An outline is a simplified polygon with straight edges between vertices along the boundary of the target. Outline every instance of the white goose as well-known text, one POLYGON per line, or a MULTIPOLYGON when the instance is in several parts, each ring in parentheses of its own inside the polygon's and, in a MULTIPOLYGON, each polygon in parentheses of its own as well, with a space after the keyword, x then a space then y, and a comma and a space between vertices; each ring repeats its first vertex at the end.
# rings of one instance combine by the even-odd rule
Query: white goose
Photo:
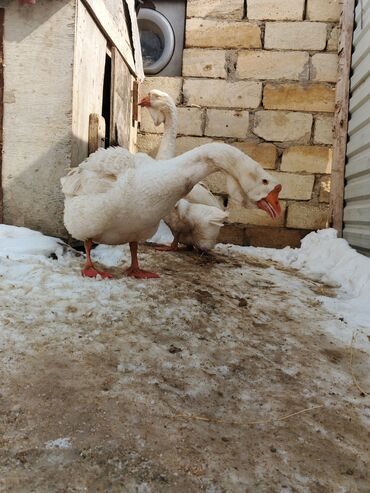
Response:
POLYGON ((211 173, 221 170, 228 174, 233 186, 233 192, 241 202, 248 203, 265 210, 272 217, 276 217, 281 213, 278 198, 281 187, 261 166, 239 150, 226 144, 211 143, 199 147, 170 160, 156 161, 143 153, 133 154, 122 148, 99 149, 76 168, 72 169, 67 176, 61 179, 63 192, 65 196, 64 222, 67 229, 74 238, 84 241, 87 255, 87 259, 81 274, 90 277, 112 277, 107 273, 96 271, 91 260, 90 253, 93 242, 114 245, 129 243, 131 252, 131 266, 125 271, 126 275, 141 278, 159 277, 157 274, 140 270, 137 255, 138 242, 146 240, 155 233, 161 218, 166 217, 181 198, 188 194, 194 185, 211 173))
MULTIPOLYGON (((196 184, 186 198, 179 201, 169 215, 163 218, 172 231, 174 238, 171 246, 165 246, 157 247, 158 250, 167 251, 177 251, 179 243, 205 250, 212 249, 215 245, 221 228, 228 215, 223 209, 220 203, 203 184, 196 184)), ((157 90, 151 90, 138 104, 147 108, 155 125, 165 124, 163 134, 157 154, 155 159, 169 159, 175 156, 178 123, 177 118, 177 109, 174 101, 167 93, 157 90)))

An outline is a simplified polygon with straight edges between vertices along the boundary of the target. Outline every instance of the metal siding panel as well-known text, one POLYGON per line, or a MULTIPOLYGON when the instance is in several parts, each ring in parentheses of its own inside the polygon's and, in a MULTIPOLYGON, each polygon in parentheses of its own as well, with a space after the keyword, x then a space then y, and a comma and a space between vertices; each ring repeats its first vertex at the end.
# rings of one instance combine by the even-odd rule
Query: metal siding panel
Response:
POLYGON ((349 159, 346 165, 345 174, 345 178, 349 179, 353 177, 370 173, 370 149, 366 149, 365 151, 359 154, 351 159, 349 159))
POLYGON ((370 74, 370 55, 368 52, 368 55, 362 59, 358 66, 354 69, 353 74, 351 78, 351 90, 355 90, 358 86, 368 78, 370 74))
POLYGON ((370 256, 370 0, 358 1, 355 12, 356 27, 353 37, 352 75, 351 80, 350 117, 348 129, 349 140, 347 147, 347 155, 348 161, 346 165, 345 174, 347 182, 345 189, 344 225, 343 236, 349 243, 361 253, 370 256))
POLYGON ((370 123, 362 128, 352 136, 351 136, 347 146, 347 153, 348 157, 351 157, 366 149, 370 147, 370 123))
POLYGON ((368 225, 369 231, 370 233, 370 200, 366 200, 365 202, 353 202, 347 203, 344 209, 344 221, 347 227, 347 223, 364 224, 368 225))
POLYGON ((346 226, 343 231, 343 237, 353 246, 362 253, 370 257, 370 230, 355 226, 346 226))
POLYGON ((349 104, 350 113, 353 114, 353 113, 370 99, 370 93, 367 81, 364 81, 361 85, 356 88, 356 90, 353 90, 351 94, 350 105, 349 104))
POLYGON ((362 60, 369 54, 370 50, 370 27, 363 36, 361 42, 356 45, 355 46, 353 51, 352 60, 352 67, 353 69, 357 67, 362 60))
POLYGON ((351 137, 354 133, 362 128, 370 122, 370 99, 365 104, 361 106, 358 110, 352 113, 349 121, 348 132, 351 137))
POLYGON ((363 200, 366 199, 370 199, 370 174, 368 175, 359 177, 353 180, 350 180, 345 188, 345 200, 355 199, 359 199, 363 200))

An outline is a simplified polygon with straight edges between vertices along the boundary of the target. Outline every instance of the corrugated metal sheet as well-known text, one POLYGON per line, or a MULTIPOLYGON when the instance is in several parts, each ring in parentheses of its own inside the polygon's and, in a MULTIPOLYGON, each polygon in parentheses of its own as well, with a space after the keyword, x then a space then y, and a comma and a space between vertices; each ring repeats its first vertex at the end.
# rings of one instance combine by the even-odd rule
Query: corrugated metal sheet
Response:
POLYGON ((355 20, 356 24, 353 39, 353 48, 350 105, 349 138, 347 149, 346 180, 345 192, 344 225, 343 236, 359 251, 370 256, 370 0, 357 0, 355 20))

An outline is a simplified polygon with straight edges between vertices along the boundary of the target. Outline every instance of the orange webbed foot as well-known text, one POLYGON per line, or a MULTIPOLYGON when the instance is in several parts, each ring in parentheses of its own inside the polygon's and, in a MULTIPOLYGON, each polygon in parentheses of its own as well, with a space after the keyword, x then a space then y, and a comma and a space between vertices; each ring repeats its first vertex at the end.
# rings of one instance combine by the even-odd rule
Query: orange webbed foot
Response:
POLYGON ((84 277, 95 278, 98 276, 99 276, 103 279, 112 279, 113 277, 112 275, 106 272, 96 270, 94 267, 84 267, 82 270, 82 276, 84 277))

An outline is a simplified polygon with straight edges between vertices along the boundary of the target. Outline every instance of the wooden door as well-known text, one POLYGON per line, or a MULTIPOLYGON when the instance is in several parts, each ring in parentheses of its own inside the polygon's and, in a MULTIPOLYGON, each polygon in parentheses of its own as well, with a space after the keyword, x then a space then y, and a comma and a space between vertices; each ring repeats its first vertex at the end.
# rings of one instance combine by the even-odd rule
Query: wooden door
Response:
POLYGON ((130 149, 130 142, 132 130, 132 98, 133 78, 124 60, 116 48, 112 47, 112 65, 111 88, 111 110, 110 133, 110 145, 118 145, 130 149))
POLYGON ((89 118, 91 113, 101 115, 102 111, 104 74, 106 59, 107 41, 92 17, 80 0, 78 4, 74 62, 73 79, 73 124, 72 165, 77 165, 83 161, 88 155, 89 118))

